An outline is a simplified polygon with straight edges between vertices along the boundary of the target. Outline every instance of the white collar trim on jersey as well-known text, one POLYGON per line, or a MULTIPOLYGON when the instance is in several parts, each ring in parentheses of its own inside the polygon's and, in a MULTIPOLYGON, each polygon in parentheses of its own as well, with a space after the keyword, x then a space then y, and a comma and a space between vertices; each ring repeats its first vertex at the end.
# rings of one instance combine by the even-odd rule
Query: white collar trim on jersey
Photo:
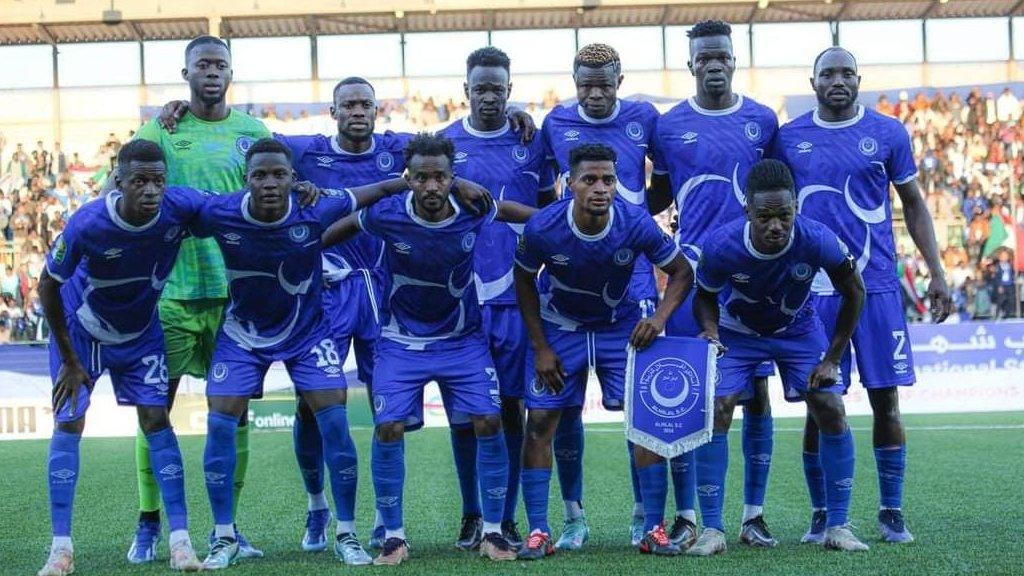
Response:
POLYGON ((615 120, 619 114, 621 109, 621 100, 616 100, 615 106, 612 112, 607 118, 597 119, 588 116, 581 105, 577 104, 577 111, 581 119, 591 124, 600 125, 609 123, 615 120))
POLYGON ((609 219, 605 228, 601 231, 593 235, 589 235, 581 231, 577 226, 573 216, 574 200, 570 200, 567 211, 567 220, 575 236, 584 241, 591 242, 602 240, 607 236, 611 229, 614 221, 615 213, 613 202, 609 207, 609 219))
POLYGON ((470 118, 468 116, 462 119, 463 129, 469 134, 475 137, 482 138, 496 138, 505 135, 510 129, 510 124, 507 119, 502 127, 491 131, 484 131, 478 130, 472 127, 470 122, 470 118))
POLYGON ((444 220, 437 222, 430 222, 418 216, 415 212, 413 201, 414 196, 414 192, 410 190, 406 197, 406 210, 409 217, 415 222, 427 228, 443 228, 453 223, 460 214, 461 210, 458 202, 452 200, 449 196, 449 201, 452 205, 454 210, 453 214, 444 220))
POLYGON ((109 193, 106 198, 106 207, 111 220, 119 227, 128 232, 141 232, 150 228, 156 224, 160 216, 160 209, 157 213, 150 221, 140 226, 136 226, 132 225, 126 221, 118 214, 116 205, 118 199, 123 197, 123 192, 116 190, 109 193))
POLYGON ((248 222, 254 225, 267 228, 271 228, 279 226, 284 223, 291 214, 292 210, 292 197, 290 192, 288 196, 288 205, 285 214, 279 220, 272 222, 264 222, 259 220, 252 216, 249 210, 249 205, 251 193, 247 191, 242 199, 241 211, 244 219, 248 222))
POLYGON ((742 107, 744 100, 743 96, 740 94, 736 94, 736 102, 727 108, 719 110, 707 109, 700 106, 697 102, 696 97, 692 97, 687 100, 691 108, 696 112, 702 115, 709 116, 725 116, 736 112, 742 107))
POLYGON ((754 246, 751 239, 750 223, 748 221, 744 226, 743 233, 745 246, 750 254, 754 257, 760 260, 773 260, 782 256, 788 252, 792 246, 795 234, 795 225, 791 233, 789 239, 785 247, 777 253, 773 254, 765 254, 758 251, 754 246))
POLYGON ((376 143, 376 139, 371 134, 371 146, 366 151, 359 153, 348 152, 341 148, 336 134, 330 138, 332 150, 336 153, 349 156, 358 156, 369 155, 375 151, 376 143))
POLYGON ((852 126, 859 122, 865 115, 865 109, 863 105, 858 105, 858 110, 855 116, 847 120, 831 122, 821 119, 819 115, 819 109, 815 108, 812 118, 814 123, 820 127, 828 129, 839 129, 852 126))

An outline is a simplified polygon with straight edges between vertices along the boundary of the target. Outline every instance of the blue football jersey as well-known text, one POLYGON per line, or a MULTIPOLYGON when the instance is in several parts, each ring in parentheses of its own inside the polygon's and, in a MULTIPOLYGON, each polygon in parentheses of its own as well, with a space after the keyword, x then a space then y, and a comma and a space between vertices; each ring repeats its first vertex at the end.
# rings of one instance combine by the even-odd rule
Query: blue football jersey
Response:
POLYGON ((473 276, 474 247, 483 227, 493 222, 496 215, 496 207, 481 218, 466 212, 453 199, 454 215, 440 222, 427 222, 414 212, 413 193, 409 191, 383 200, 358 213, 360 229, 384 240, 384 303, 381 319, 381 337, 418 350, 441 347, 479 329, 480 313, 473 276))
POLYGON ((352 212, 356 200, 349 191, 328 191, 313 207, 301 207, 294 192, 290 197, 286 215, 276 222, 266 223, 255 219, 249 212, 249 191, 211 198, 207 201, 192 227, 195 236, 215 238, 224 257, 229 293, 229 300, 222 327, 223 332, 243 349, 283 355, 305 352, 308 338, 317 336, 322 314, 321 234, 334 222, 352 212))
POLYGON ((677 212, 679 228, 676 238, 680 246, 702 246, 706 237, 722 226, 744 215, 746 179, 751 167, 768 153, 778 130, 778 122, 774 111, 750 98, 738 96, 737 102, 726 110, 708 110, 700 107, 693 98, 678 104, 658 119, 654 141, 654 172, 668 175, 677 212))
MULTIPOLYGON (((646 207, 646 159, 653 156, 654 136, 659 112, 650 103, 619 100, 610 117, 602 119, 589 118, 577 103, 557 106, 548 113, 543 122, 542 131, 549 159, 557 165, 560 179, 566 183, 569 172, 569 156, 571 149, 583 143, 599 143, 607 145, 616 151, 617 195, 630 203, 646 207)), ((635 263, 632 291, 635 298, 657 298, 657 290, 652 268, 644 257, 635 263)))
POLYGON ((570 197, 561 199, 538 212, 527 223, 516 256, 517 265, 530 272, 535 272, 543 267, 538 283, 542 317, 566 330, 600 330, 617 322, 639 319, 640 311, 629 288, 635 262, 642 256, 660 267, 669 263, 680 252, 672 239, 662 232, 644 208, 629 203, 617 197, 612 204, 609 222, 604 231, 594 235, 587 235, 578 229, 572 217, 574 200, 570 197))
POLYGON ((744 333, 763 335, 802 335, 813 329, 816 321, 814 307, 810 302, 811 284, 817 272, 835 268, 851 257, 845 244, 823 224, 802 216, 797 216, 788 246, 778 253, 769 255, 761 253, 753 246, 750 235, 750 226, 746 219, 734 220, 708 237, 696 274, 696 281, 704 289, 717 294, 730 287, 721 309, 720 326, 744 333))
MULTIPOLYGON (((453 141, 456 151, 454 170, 456 175, 479 184, 488 189, 496 200, 508 200, 534 207, 538 206, 538 192, 553 189, 554 175, 547 159, 543 139, 538 137, 527 145, 522 145, 519 134, 512 131, 507 123, 503 128, 492 132, 482 132, 471 128, 468 117, 454 122, 443 130, 442 134, 453 141)), ((483 227, 477 239, 474 265, 477 296, 481 304, 516 304, 516 299, 513 284, 513 271, 515 251, 523 225, 495 221, 483 227)))
MULTIPOLYGON (((293 156, 293 166, 300 179, 309 181, 321 188, 342 189, 366 185, 401 176, 405 168, 403 149, 412 136, 388 131, 383 134, 373 134, 371 147, 364 153, 352 154, 341 149, 336 138, 322 135, 302 136, 290 136, 275 134, 276 138, 291 149, 293 156)), ((330 282, 341 280, 358 269, 373 270, 379 269, 383 246, 380 240, 362 233, 349 241, 324 249, 323 254, 324 279, 330 282)))
POLYGON ((119 191, 114 191, 102 198, 87 203, 71 216, 64 230, 55 241, 46 258, 47 270, 52 277, 62 282, 61 296, 66 314, 74 319, 96 340, 105 344, 123 344, 142 336, 157 316, 156 309, 160 294, 175 262, 182 239, 187 236, 189 226, 207 198, 202 192, 183 187, 167 187, 157 216, 147 224, 133 227, 117 214, 116 203, 122 196, 119 191))
MULTIPOLYGON (((844 122, 824 122, 814 110, 797 118, 781 127, 772 154, 787 164, 792 171, 796 186, 800 213, 825 224, 849 246, 855 255, 868 292, 880 292, 898 289, 890 196, 890 183, 900 184, 915 180, 917 173, 908 132, 898 120, 860 106, 856 117, 844 122)), ((832 287, 826 276, 819 275, 814 284, 815 292, 832 292, 832 287)))

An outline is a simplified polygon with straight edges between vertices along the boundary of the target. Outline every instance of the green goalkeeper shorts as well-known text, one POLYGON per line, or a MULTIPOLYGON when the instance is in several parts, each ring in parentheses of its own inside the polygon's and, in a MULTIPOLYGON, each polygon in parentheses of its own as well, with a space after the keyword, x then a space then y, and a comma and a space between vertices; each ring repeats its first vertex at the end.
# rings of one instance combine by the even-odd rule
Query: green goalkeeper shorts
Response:
POLYGON ((166 358, 170 379, 177 379, 185 375, 201 378, 205 378, 210 366, 217 334, 221 324, 226 303, 226 299, 208 299, 186 300, 161 299, 159 303, 159 312, 165 340, 166 358))

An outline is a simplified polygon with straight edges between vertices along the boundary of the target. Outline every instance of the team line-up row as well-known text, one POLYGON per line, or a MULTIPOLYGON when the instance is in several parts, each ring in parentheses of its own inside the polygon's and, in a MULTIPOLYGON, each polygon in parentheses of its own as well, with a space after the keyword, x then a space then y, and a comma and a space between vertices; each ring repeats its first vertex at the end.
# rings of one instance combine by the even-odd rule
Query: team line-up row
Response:
POLYGON ((710 555, 726 551, 724 503, 728 430, 736 404, 744 403, 745 488, 741 542, 763 548, 777 545, 762 514, 773 441, 765 378, 777 365, 788 399, 808 405, 803 462, 814 513, 803 540, 846 551, 867 550, 847 523, 854 471, 853 439, 845 418, 841 394, 851 385, 850 342, 875 413, 875 451, 880 491, 879 527, 884 542, 910 542, 901 509, 905 447, 896 389, 915 380, 896 274, 889 187, 896 185, 912 236, 932 270, 932 318, 944 320, 950 305, 929 216, 922 201, 907 133, 899 123, 857 104, 859 79, 854 55, 838 47, 817 56, 811 80, 819 107, 780 128, 771 110, 731 90, 735 62, 728 23, 705 20, 688 31, 696 95, 661 116, 648 104, 620 100, 621 66, 614 48, 599 44, 582 47, 572 65, 579 101, 553 109, 535 135, 525 115, 505 108, 511 91, 509 58, 493 47, 469 55, 465 88, 472 114, 433 135, 374 134, 376 103, 372 85, 358 77, 340 81, 332 94, 337 136, 272 136, 259 121, 226 107, 225 94, 231 79, 231 53, 219 38, 197 37, 184 50, 191 100, 171 105, 120 151, 108 194, 76 211, 49 254, 39 290, 51 332, 56 425, 48 460, 53 543, 41 575, 67 575, 74 569, 71 518, 85 415, 95 379, 109 371, 119 403, 137 406, 140 521, 127 559, 135 564, 157 560, 161 502, 167 516, 171 567, 183 570, 226 568, 240 559, 262 556, 233 523, 248 459, 247 401, 260 395, 269 364, 283 361, 298 393, 294 450, 310 501, 302 549, 325 550, 332 516, 323 492, 327 475, 335 505, 334 553, 347 564, 399 564, 410 557, 403 520, 404 432, 422 426, 423 385, 438 381, 448 413, 464 514, 457 545, 495 560, 540 559, 560 549, 582 549, 589 536, 582 496, 583 397, 589 372, 596 372, 607 409, 623 409, 627 348, 644 349, 662 334, 705 338, 720 350, 713 440, 670 462, 638 444, 628 447, 635 504, 629 537, 641 554, 710 555), (200 563, 188 536, 182 460, 168 416, 178 382, 185 373, 206 378, 209 412, 204 474, 214 519, 209 555, 200 563), (369 545, 381 552, 372 559, 357 538, 354 515, 358 465, 348 428, 342 360, 351 345, 372 403, 376 425, 370 454, 377 516, 369 545), (557 461, 566 522, 556 543, 546 517, 553 458, 557 461), (674 203, 679 216, 675 239, 660 231, 652 217, 674 203), (530 531, 523 539, 515 520, 520 488, 530 531), (665 520, 669 475, 674 486, 677 513, 665 520), (669 276, 659 296, 652 266, 669 276), (644 173, 648 158, 655 164, 649 186, 644 173))

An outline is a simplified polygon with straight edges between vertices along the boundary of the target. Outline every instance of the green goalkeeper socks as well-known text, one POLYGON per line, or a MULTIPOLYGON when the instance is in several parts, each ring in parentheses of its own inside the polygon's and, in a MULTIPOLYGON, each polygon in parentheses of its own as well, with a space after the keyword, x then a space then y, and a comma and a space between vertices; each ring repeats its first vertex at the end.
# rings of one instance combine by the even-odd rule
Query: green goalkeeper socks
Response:
POLYGON ((152 512, 160 510, 160 493, 151 467, 149 447, 145 434, 139 429, 136 436, 135 449, 139 496, 139 510, 143 512, 152 512))
POLYGON ((234 475, 233 500, 233 517, 237 518, 237 509, 241 491, 244 485, 245 477, 249 456, 249 427, 247 425, 237 427, 236 441, 236 463, 234 475))

